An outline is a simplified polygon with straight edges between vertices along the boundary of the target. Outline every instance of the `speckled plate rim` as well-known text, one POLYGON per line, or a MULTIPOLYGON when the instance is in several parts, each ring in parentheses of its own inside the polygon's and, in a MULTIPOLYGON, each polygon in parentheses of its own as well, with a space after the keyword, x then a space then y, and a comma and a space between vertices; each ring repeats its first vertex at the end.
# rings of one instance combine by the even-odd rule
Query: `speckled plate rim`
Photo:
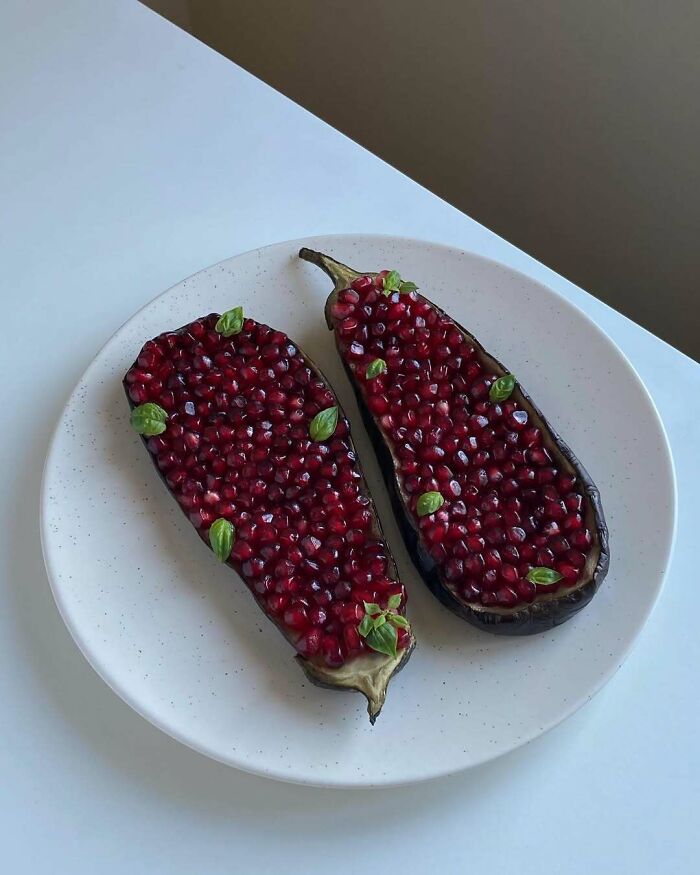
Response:
POLYGON ((651 394, 629 359, 603 329, 582 309, 551 287, 503 262, 444 243, 397 235, 345 233, 341 234, 314 235, 294 240, 281 241, 243 252, 208 266, 175 283, 148 302, 120 325, 101 348, 81 376, 65 403, 52 434, 43 470, 40 491, 40 538, 49 584, 60 615, 79 649, 89 664, 113 692, 156 728, 195 751, 223 764, 245 772, 285 782, 323 788, 349 789, 390 788, 433 780, 479 766, 524 746, 559 725, 593 698, 616 673, 627 658, 650 617, 661 594, 675 544, 677 528, 677 484, 673 457, 666 429, 651 394), (643 618, 609 666, 587 690, 567 703, 558 716, 513 743, 465 764, 424 773, 419 768, 405 774, 402 779, 376 782, 324 779, 267 768, 253 767, 246 761, 233 756, 225 757, 193 735, 174 728, 151 711, 148 706, 117 681, 110 667, 88 645, 62 591, 55 567, 57 560, 49 534, 47 482, 65 416, 82 385, 97 366, 101 357, 127 325, 158 300, 186 282, 220 265, 245 256, 278 248, 300 248, 310 241, 322 242, 328 251, 336 244, 358 243, 363 240, 379 240, 427 246, 463 256, 503 270, 528 283, 538 285, 544 293, 556 297, 558 305, 575 312, 608 346, 635 383, 647 405, 649 417, 658 430, 665 451, 663 460, 664 476, 671 494, 671 517, 663 552, 662 571, 643 618))

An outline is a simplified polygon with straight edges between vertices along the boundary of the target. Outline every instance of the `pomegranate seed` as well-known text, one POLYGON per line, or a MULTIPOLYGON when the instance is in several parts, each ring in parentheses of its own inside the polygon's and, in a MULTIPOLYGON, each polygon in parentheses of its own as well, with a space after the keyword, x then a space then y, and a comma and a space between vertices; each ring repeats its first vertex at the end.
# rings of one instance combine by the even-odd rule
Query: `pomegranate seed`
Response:
POLYGON ((327 634, 322 637, 320 647, 324 660, 329 667, 338 667, 343 664, 344 658, 338 638, 332 634, 327 634))
POLYGON ((565 552, 564 557, 575 569, 580 569, 584 566, 586 559, 585 554, 575 549, 570 549, 565 552))
POLYGON ((362 647, 362 641, 357 626, 350 624, 346 624, 343 628, 343 639, 347 653, 354 653, 359 652, 362 647))
POLYGON ((501 587, 496 593, 497 602, 504 607, 514 607, 520 600, 518 593, 512 587, 501 587))
POLYGON ((557 571, 562 574, 568 586, 577 581, 579 572, 578 569, 571 564, 564 562, 557 562, 555 566, 557 571))
POLYGON ((316 655, 319 651, 321 645, 322 635, 321 630, 317 628, 312 628, 299 638, 296 644, 297 651, 302 655, 308 657, 316 655))
POLYGON ((531 602, 534 598, 536 594, 536 585, 530 581, 522 579, 517 583, 516 591, 521 600, 527 602, 531 602))
POLYGON ((306 610, 303 606, 293 606, 284 612, 284 624, 291 629, 299 630, 305 628, 308 624, 308 616, 306 610))
POLYGON ((591 533, 587 529, 579 530, 572 532, 569 537, 572 546, 580 550, 586 550, 591 547, 592 539, 591 533))
POLYGON ((563 528, 568 532, 577 530, 582 528, 583 522, 581 514, 577 513, 566 514, 563 524, 563 528))
POLYGON ((549 543, 549 547, 555 555, 559 555, 568 551, 569 549, 569 542, 565 537, 558 536, 551 539, 549 543))

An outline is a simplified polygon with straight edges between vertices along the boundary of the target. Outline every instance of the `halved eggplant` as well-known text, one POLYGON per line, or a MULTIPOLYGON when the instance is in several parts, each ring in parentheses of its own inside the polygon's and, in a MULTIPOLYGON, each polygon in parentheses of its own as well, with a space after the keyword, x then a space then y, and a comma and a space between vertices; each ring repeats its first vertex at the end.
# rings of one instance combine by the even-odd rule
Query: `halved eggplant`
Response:
POLYGON ((283 333, 244 317, 240 307, 223 315, 211 314, 146 342, 124 379, 133 428, 140 434, 164 483, 209 548, 243 578, 262 610, 296 649, 298 662, 311 682, 331 689, 355 689, 365 695, 372 724, 384 704, 388 682, 405 665, 416 642, 404 616, 406 597, 356 456, 347 421, 328 382, 311 360, 283 333))
POLYGON ((408 550, 430 589, 449 609, 477 627, 496 634, 522 635, 543 631, 565 622, 591 600, 607 573, 609 562, 608 532, 598 490, 588 473, 512 374, 469 333, 394 271, 366 272, 354 270, 321 253, 302 248, 300 257, 320 267, 335 283, 324 310, 383 471, 408 550))

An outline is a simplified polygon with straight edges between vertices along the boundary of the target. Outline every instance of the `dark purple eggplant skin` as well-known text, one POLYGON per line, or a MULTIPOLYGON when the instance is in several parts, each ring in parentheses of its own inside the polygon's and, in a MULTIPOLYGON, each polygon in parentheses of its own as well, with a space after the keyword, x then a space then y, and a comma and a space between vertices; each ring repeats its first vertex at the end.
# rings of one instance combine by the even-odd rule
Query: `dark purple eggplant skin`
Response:
MULTIPOLYGON (((334 332, 336 346, 353 389, 364 424, 376 454, 408 552, 429 589, 447 608, 477 628, 498 635, 520 636, 545 632, 567 621, 590 602, 607 575, 610 559, 608 530, 598 489, 590 476, 568 445, 552 427, 533 400, 518 383, 511 397, 527 410, 532 422, 542 429, 545 445, 551 452, 559 468, 576 474, 583 492, 586 506, 585 521, 595 540, 589 551, 583 579, 574 589, 550 596, 539 596, 534 602, 515 608, 485 608, 467 603, 454 593, 442 576, 437 565, 421 542, 418 529, 408 509, 396 474, 395 461, 389 445, 365 403, 363 393, 346 363, 338 346, 338 335, 334 332)), ((376 275, 376 271, 355 271, 327 256, 307 249, 302 249, 299 254, 301 258, 317 265, 333 279, 335 286, 326 303, 326 317, 329 329, 334 330, 329 311, 336 295, 356 277, 376 275)), ((420 296, 442 314, 447 315, 475 349, 480 360, 498 377, 510 372, 483 347, 473 335, 430 300, 420 296)))

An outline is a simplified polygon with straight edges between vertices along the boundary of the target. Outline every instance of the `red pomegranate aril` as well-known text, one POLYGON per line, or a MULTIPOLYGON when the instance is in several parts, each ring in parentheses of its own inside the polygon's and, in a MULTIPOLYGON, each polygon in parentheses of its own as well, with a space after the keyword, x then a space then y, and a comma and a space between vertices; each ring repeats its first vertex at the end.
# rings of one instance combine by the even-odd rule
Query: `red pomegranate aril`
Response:
MULTIPOLYGON (((261 596, 277 591, 274 578, 268 575, 257 579, 252 582, 252 588, 257 594, 261 596)), ((251 583, 249 580, 248 584, 250 587, 251 583)))
POLYGON ((290 597, 285 594, 271 593, 273 594, 268 595, 265 602, 268 610, 272 615, 277 616, 283 612, 289 602, 290 597))
POLYGON ((569 538, 571 546, 581 550, 585 550, 589 549, 592 543, 592 537, 590 532, 586 529, 580 529, 570 533, 569 538))
POLYGON ((544 448, 540 447, 532 448, 528 451, 529 462, 537 466, 551 465, 552 459, 550 453, 544 448))
POLYGON ((576 477, 575 475, 560 473, 556 479, 557 488, 561 494, 569 493, 574 487, 576 483, 576 477))
POLYGON ((489 569, 482 574, 482 583, 485 590, 494 591, 498 588, 499 582, 499 573, 494 569, 489 569))
POLYGON ((466 544, 468 549, 475 553, 480 553, 484 550, 485 544, 485 539, 477 535, 471 535, 466 538, 466 544))
POLYGON ((285 625, 291 629, 298 630, 304 629, 308 625, 309 619, 305 608, 300 606, 294 606, 294 605, 285 611, 283 618, 285 625))
POLYGON ((363 647, 363 643, 356 625, 352 623, 343 626, 343 641, 348 654, 358 653, 363 647))
POLYGON ((586 555, 576 549, 570 549, 565 552, 564 557, 568 563, 569 563, 575 568, 580 570, 584 566, 586 559, 586 555))
POLYGON ((513 584, 517 583, 519 576, 518 569, 512 565, 503 563, 500 570, 501 578, 509 584, 513 584))
POLYGON ((313 596, 312 596, 317 603, 308 609, 308 618, 310 623, 314 626, 321 626, 328 621, 328 612, 322 605, 318 604, 318 594, 324 590, 314 591, 313 596))
POLYGON ((463 566, 466 574, 472 577, 478 577, 484 572, 484 557, 479 553, 473 552, 471 553, 467 553, 463 560, 463 566))
POLYGON ((563 527, 565 531, 570 532, 578 530, 583 526, 583 522, 581 514, 577 513, 571 513, 566 516, 563 522, 563 527))
POLYGON ((504 562, 513 564, 517 563, 520 558, 520 553, 517 547, 513 544, 507 543, 500 547, 499 551, 504 562))
POLYGON ((344 624, 351 623, 357 624, 364 616, 364 609, 357 603, 348 603, 350 604, 340 606, 340 610, 338 612, 338 617, 344 624))
POLYGON ((503 481, 500 486, 500 493, 504 496, 514 496, 520 492, 520 485, 516 479, 508 478, 503 481))
POLYGON ((327 634, 322 637, 320 648, 326 663, 329 667, 338 667, 343 664, 344 658, 340 643, 337 637, 332 634, 327 634))
POLYGON ((521 545, 519 549, 521 559, 528 561, 534 560, 537 551, 533 544, 526 543, 521 545))
POLYGON ((548 538, 553 538, 559 534, 560 530, 560 525, 554 520, 548 520, 542 527, 542 534, 548 538))
POLYGON ((516 590, 511 587, 501 587, 496 593, 497 602, 502 606, 507 607, 514 607, 520 600, 519 596, 516 590))
POLYGON ((271 525, 262 525, 258 528, 257 535, 258 540, 261 544, 275 542, 278 536, 275 527, 271 525))
POLYGON ((568 511, 573 512, 581 512, 583 505, 583 498, 581 495, 574 493, 570 493, 565 497, 564 502, 568 511))
POLYGON ((321 645, 322 633, 319 628, 311 628, 299 638, 296 644, 296 649, 302 656, 309 657, 315 656, 319 651, 321 645))
POLYGON ((350 302, 341 302, 339 301, 332 305, 330 313, 335 320, 343 320, 352 315, 355 310, 354 304, 350 302))
POLYGON ((556 570, 563 576, 568 586, 576 582, 579 575, 579 570, 571 564, 566 562, 556 562, 555 565, 556 570))
POLYGON ((564 553, 569 550, 569 541, 565 538, 561 536, 552 537, 549 543, 549 547, 556 556, 564 553))
POLYGON ((553 567, 554 563, 554 555, 550 549, 546 548, 542 548, 537 551, 537 565, 545 567, 553 567))
POLYGON ((495 526, 484 531, 484 538, 487 543, 493 546, 496 546, 503 543, 505 538, 505 533, 503 528, 499 526, 495 526))
POLYGON ((557 500, 559 501, 547 501, 544 506, 544 512, 545 516, 554 520, 560 521, 564 520, 566 513, 566 507, 563 501, 557 500))
POLYGON ((536 585, 533 583, 525 579, 521 579, 516 586, 516 591, 521 600, 528 602, 530 602, 536 597, 536 585))
POLYGON ((464 564, 462 560, 454 558, 449 560, 445 563, 444 574, 447 581, 457 581, 461 579, 464 573, 464 564))

